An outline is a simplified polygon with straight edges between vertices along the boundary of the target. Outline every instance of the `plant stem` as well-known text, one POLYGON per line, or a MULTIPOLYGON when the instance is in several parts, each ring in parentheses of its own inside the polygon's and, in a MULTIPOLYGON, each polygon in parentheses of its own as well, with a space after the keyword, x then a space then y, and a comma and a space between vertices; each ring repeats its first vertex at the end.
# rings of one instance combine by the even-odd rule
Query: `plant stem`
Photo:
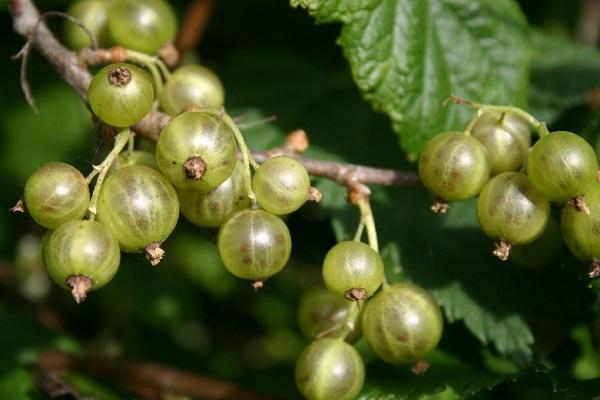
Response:
POLYGON ((94 167, 94 171, 85 179, 93 180, 93 176, 90 178, 93 173, 94 176, 98 173, 98 178, 95 185, 88 208, 89 214, 89 220, 92 221, 95 219, 97 202, 101 187, 108 171, 119 154, 128 143, 131 136, 131 131, 127 128, 119 132, 119 133, 115 138, 115 142, 113 148, 99 166, 94 167))
POLYGON ((362 236, 365 226, 363 219, 361 218, 355 234, 353 240, 356 241, 361 241, 362 236))
POLYGON ((538 120, 530 114, 520 108, 513 106, 504 106, 483 104, 466 99, 463 99, 457 96, 452 95, 449 99, 453 101, 457 104, 465 104, 469 106, 480 110, 480 112, 491 111, 497 111, 503 113, 511 113, 520 117, 533 127, 537 134, 542 137, 550 133, 545 123, 538 120))
POLYGON ((357 205, 361 214, 361 221, 366 228, 369 246, 378 253, 379 251, 378 241, 374 218, 369 200, 364 200, 358 200, 357 205))
MULTIPOLYGON (((132 62, 140 64, 144 66, 148 69, 152 76, 155 86, 157 93, 161 93, 163 86, 163 81, 161 75, 157 66, 157 58, 143 53, 131 50, 127 50, 127 58, 132 62)), ((168 76, 164 77, 167 78, 168 76)))
POLYGON ((252 188, 252 179, 251 166, 255 171, 259 167, 258 163, 253 158, 245 142, 240 130, 229 116, 223 112, 218 113, 227 126, 231 128, 238 146, 242 154, 242 160, 244 164, 245 178, 245 190, 252 203, 253 208, 256 206, 256 197, 252 188))

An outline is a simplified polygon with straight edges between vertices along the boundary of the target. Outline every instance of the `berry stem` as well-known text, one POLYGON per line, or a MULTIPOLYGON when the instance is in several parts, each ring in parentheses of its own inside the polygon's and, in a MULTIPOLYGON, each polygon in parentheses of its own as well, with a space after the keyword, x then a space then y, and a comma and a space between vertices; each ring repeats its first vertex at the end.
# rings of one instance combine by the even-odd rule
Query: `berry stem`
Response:
MULTIPOLYGON (((503 113, 510 113, 518 116, 524 120, 533 127, 537 134, 542 137, 550 133, 545 123, 545 122, 540 121, 527 112, 515 106, 503 106, 483 104, 466 99, 461 98, 452 94, 446 101, 446 105, 448 101, 452 101, 457 104, 465 104, 471 107, 478 109, 479 113, 474 118, 486 111, 497 111, 503 113)), ((464 132, 470 132, 469 128, 464 132)))
POLYGON ((115 138, 115 142, 113 148, 100 165, 94 166, 94 170, 86 179, 89 184, 95 175, 98 175, 88 208, 89 214, 89 220, 92 221, 95 219, 97 202, 101 187, 108 171, 119 154, 129 142, 131 136, 131 132, 128 128, 119 132, 115 138))
POLYGON ((133 133, 129 135, 127 152, 128 156, 132 156, 134 149, 134 141, 135 133, 134 135, 133 133))
POLYGON ((370 203, 367 199, 361 199, 356 203, 360 211, 361 215, 361 222, 366 228, 369 245, 371 248, 377 252, 379 252, 378 240, 377 235, 374 219, 370 203))
POLYGON ((361 218, 355 234, 353 240, 356 241, 361 241, 362 236, 365 226, 363 219, 361 218))
POLYGON ((165 69, 166 71, 165 80, 171 75, 165 65, 161 66, 162 61, 161 61, 156 57, 152 56, 139 52, 131 50, 127 50, 127 59, 132 62, 139 64, 147 68, 151 74, 154 82, 157 93, 161 93, 163 86, 163 80, 160 73, 159 68, 165 75, 165 69))
POLYGON ((251 167, 255 170, 257 170, 259 166, 252 156, 239 129, 231 118, 224 112, 219 112, 219 115, 228 127, 230 127, 242 155, 242 160, 244 165, 245 179, 245 190, 247 195, 250 199, 254 208, 256 205, 256 197, 252 188, 252 178, 251 167))
POLYGON ((345 320, 318 334, 316 338, 320 338, 324 337, 330 333, 336 331, 339 327, 344 327, 331 337, 333 338, 341 340, 345 339, 355 328, 356 323, 358 315, 360 312, 360 305, 359 301, 352 301, 350 308, 345 320))

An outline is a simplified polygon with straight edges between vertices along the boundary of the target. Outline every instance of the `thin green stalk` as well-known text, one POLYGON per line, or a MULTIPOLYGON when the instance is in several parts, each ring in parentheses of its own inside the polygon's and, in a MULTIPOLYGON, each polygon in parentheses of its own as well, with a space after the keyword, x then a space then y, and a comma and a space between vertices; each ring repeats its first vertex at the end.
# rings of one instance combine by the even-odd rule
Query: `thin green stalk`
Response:
POLYGON ((481 112, 490 111, 497 111, 503 113, 511 113, 520 117, 533 127, 537 134, 542 137, 550 133, 545 123, 537 119, 527 112, 517 107, 511 106, 503 106, 483 104, 458 97, 453 95, 449 98, 458 104, 465 104, 480 110, 481 112))
POLYGON ((355 234, 353 240, 356 241, 361 241, 362 235, 364 231, 365 225, 363 219, 361 218, 355 234))
POLYGON ((128 143, 131 136, 131 132, 128 128, 119 132, 119 133, 115 138, 115 142, 113 148, 99 166, 94 167, 94 171, 90 175, 94 174, 94 177, 97 173, 98 176, 91 198, 88 208, 89 214, 89 220, 92 221, 95 219, 97 208, 97 202, 101 187, 108 171, 116 158, 128 143))
POLYGON ((231 128, 238 146, 242 154, 242 160, 244 165, 245 177, 245 188, 247 195, 250 199, 253 206, 256 206, 256 197, 252 188, 252 179, 251 166, 255 171, 259 167, 258 163, 253 159, 240 131, 233 120, 228 115, 223 112, 217 112, 222 118, 226 125, 231 128))
POLYGON ((127 50, 127 56, 128 60, 132 62, 137 63, 147 68, 151 74, 154 82, 157 93, 161 93, 163 86, 163 81, 157 65, 155 57, 140 52, 129 50, 127 50))

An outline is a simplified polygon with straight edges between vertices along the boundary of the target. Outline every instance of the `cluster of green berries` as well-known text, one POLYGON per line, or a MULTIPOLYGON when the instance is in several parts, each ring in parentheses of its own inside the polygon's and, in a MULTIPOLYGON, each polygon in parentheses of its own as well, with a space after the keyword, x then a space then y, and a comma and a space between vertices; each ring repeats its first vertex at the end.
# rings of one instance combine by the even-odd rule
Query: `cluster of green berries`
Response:
POLYGON ((580 136, 567 131, 548 132, 544 125, 522 110, 511 107, 482 106, 465 132, 450 132, 437 135, 425 145, 419 161, 419 173, 425 187, 437 197, 438 202, 432 209, 444 211, 445 202, 463 200, 477 196, 477 214, 481 228, 490 237, 496 240, 495 255, 506 261, 514 244, 520 260, 524 254, 532 255, 532 250, 547 249, 553 256, 560 247, 556 226, 551 216, 551 202, 562 207, 562 236, 568 247, 578 258, 592 265, 592 276, 597 275, 600 256, 600 230, 593 228, 600 225, 600 184, 597 179, 598 163, 594 149, 580 136), (535 129, 541 137, 531 146, 531 128, 535 129))

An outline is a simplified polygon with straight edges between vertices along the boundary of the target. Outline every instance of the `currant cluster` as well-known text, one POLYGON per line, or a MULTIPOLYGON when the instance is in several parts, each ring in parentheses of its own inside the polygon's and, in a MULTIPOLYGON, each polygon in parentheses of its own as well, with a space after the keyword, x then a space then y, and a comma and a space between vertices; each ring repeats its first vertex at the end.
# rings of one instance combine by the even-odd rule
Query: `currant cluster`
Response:
MULTIPOLYGON (((477 196, 477 214, 481 228, 490 237, 496 240, 494 254, 503 260, 507 259, 514 244, 518 254, 517 259, 523 260, 523 256, 543 247, 553 256, 560 248, 560 240, 556 240, 558 230, 551 216, 551 202, 562 207, 562 235, 570 250, 581 260, 591 264, 591 275, 595 277, 599 274, 600 246, 600 230, 593 227, 600 226, 600 184, 597 179, 598 163, 594 150, 583 138, 571 132, 561 131, 549 133, 546 125, 519 108, 484 105, 460 100, 480 109, 463 132, 450 132, 437 135, 425 145, 419 161, 419 173, 425 187, 438 198, 432 209, 436 211, 446 211, 448 201, 463 200, 477 196), (540 136, 531 147, 531 128, 540 136)), ((532 264, 539 264, 539 257, 532 264)))
POLYGON ((49 273, 59 285, 70 289, 78 303, 84 299, 87 292, 101 287, 110 281, 117 271, 120 261, 120 252, 144 252, 153 265, 158 264, 164 255, 161 245, 173 231, 181 213, 195 225, 219 229, 218 246, 223 263, 232 274, 253 281, 256 287, 285 266, 291 253, 291 238, 286 225, 279 216, 294 212, 307 201, 310 188, 309 176, 304 166, 293 158, 284 156, 272 157, 259 166, 252 162, 256 174, 251 173, 249 152, 235 123, 221 108, 224 99, 222 86, 214 74, 201 66, 184 66, 167 77, 165 85, 158 94, 146 69, 127 63, 107 65, 95 74, 88 88, 88 102, 96 117, 104 123, 119 129, 113 149, 101 163, 86 177, 73 167, 63 163, 49 163, 39 168, 26 182, 24 200, 27 210, 36 222, 49 230, 43 242, 44 260, 49 273), (175 115, 161 132, 154 154, 134 149, 134 139, 130 128, 157 106, 175 115), (97 177, 92 195, 88 186, 97 177), (242 154, 243 161, 238 160, 238 151, 242 154))

